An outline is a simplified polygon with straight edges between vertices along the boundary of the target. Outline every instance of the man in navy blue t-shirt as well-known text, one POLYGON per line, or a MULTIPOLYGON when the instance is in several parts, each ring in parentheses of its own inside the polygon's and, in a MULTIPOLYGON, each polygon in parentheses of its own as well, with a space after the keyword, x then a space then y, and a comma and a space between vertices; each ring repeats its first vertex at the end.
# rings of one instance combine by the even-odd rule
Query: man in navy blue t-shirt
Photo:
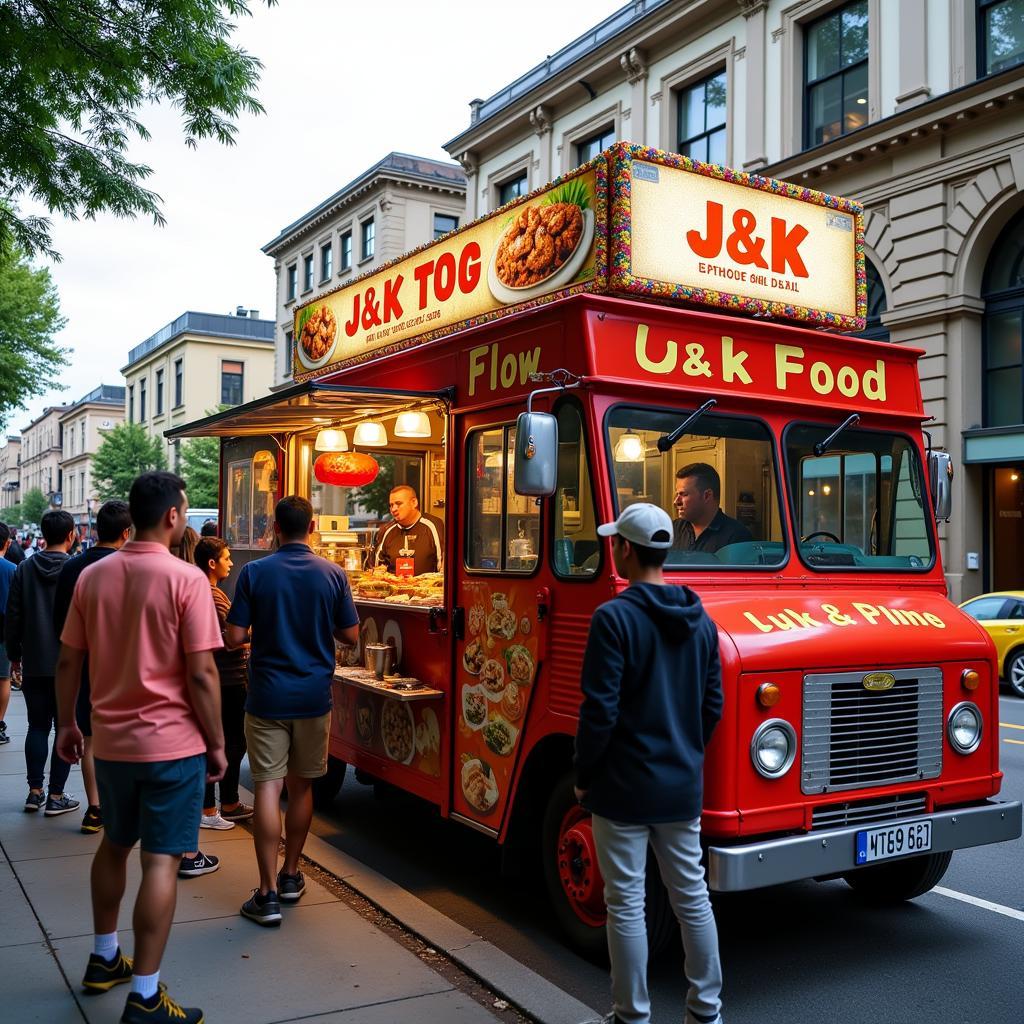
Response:
POLYGON ((326 773, 336 641, 352 645, 358 640, 358 617, 344 570, 312 553, 307 540, 313 527, 311 503, 299 496, 286 496, 276 505, 274 528, 281 547, 274 554, 243 566, 227 621, 226 644, 231 649, 251 640, 245 729, 251 772, 255 787, 254 840, 261 886, 241 908, 241 914, 263 925, 280 924, 280 900, 294 902, 302 896, 306 886, 298 865, 312 818, 312 782, 326 773), (285 779, 289 790, 284 863, 280 872, 276 870, 281 831, 279 801, 285 779))

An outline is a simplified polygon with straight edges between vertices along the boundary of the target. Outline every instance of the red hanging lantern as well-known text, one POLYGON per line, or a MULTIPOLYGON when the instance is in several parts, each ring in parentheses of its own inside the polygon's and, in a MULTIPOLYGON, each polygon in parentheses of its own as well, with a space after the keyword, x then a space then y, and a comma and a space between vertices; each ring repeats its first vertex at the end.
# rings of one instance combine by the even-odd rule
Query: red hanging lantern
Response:
POLYGON ((313 466, 315 478, 321 483, 340 486, 358 487, 371 483, 379 474, 379 464, 371 455, 360 452, 328 452, 318 456, 313 466))

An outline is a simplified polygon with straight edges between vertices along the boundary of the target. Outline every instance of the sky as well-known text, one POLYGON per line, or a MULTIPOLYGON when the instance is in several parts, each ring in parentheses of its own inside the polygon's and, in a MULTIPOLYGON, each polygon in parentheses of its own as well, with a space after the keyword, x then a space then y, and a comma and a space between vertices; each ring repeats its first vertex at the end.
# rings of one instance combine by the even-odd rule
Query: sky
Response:
POLYGON ((490 0, 386 0, 377 3, 346 0, 282 0, 272 9, 250 0, 253 17, 241 20, 233 40, 264 63, 258 94, 267 114, 241 117, 235 147, 205 141, 194 151, 184 146, 179 118, 168 105, 147 109, 141 118, 153 137, 132 147, 131 156, 155 169, 146 186, 161 195, 166 226, 105 216, 76 222, 52 217, 52 240, 63 261, 50 267, 67 325, 56 340, 75 351, 60 378, 67 390, 46 393, 10 415, 5 432, 17 433, 47 406, 78 400, 101 383, 121 384, 128 351, 186 310, 228 313, 239 305, 260 310, 260 317, 275 317, 273 261, 260 251, 278 232, 392 150, 448 160, 441 145, 469 126, 469 99, 488 97, 625 4, 625 0, 516 0, 515 4, 490 0))

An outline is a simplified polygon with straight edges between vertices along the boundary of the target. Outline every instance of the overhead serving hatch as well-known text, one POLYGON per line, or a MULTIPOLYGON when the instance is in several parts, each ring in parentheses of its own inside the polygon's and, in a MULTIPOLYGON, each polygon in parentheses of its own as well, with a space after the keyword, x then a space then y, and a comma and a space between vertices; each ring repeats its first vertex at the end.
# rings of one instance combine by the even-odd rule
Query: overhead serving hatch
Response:
POLYGON ((167 430, 164 435, 170 442, 183 438, 208 436, 235 437, 297 432, 327 425, 347 426, 362 420, 394 415, 406 409, 415 408, 431 403, 448 407, 451 396, 449 392, 422 392, 376 389, 311 382, 293 385, 249 403, 167 430))

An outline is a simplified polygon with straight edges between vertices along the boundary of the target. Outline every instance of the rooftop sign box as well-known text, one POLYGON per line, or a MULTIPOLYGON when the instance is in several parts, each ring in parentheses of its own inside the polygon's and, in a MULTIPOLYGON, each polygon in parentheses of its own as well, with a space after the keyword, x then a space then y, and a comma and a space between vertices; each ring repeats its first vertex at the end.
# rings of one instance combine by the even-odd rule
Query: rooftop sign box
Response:
POLYGON ((444 336, 450 332, 580 292, 608 292, 850 330, 863 329, 866 303, 861 207, 851 201, 651 149, 620 143, 579 169, 485 217, 295 310, 295 378, 301 381, 444 336))

